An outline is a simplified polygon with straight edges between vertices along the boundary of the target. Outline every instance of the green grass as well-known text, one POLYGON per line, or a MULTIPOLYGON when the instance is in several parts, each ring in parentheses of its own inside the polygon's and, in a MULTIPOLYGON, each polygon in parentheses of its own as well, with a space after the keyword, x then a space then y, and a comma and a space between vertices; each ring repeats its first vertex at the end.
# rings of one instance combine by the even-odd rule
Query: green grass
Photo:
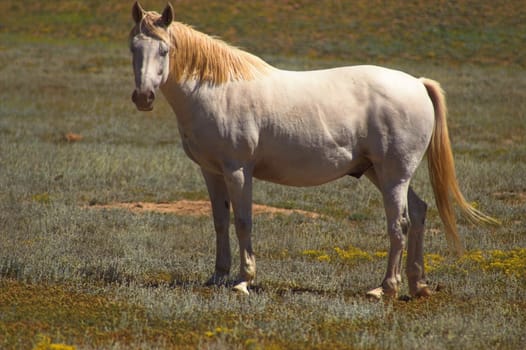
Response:
MULTIPOLYGON (((526 197, 526 79, 523 47, 525 9, 519 1, 496 6, 490 1, 461 1, 430 7, 423 2, 386 5, 378 1, 288 2, 182 1, 175 3, 178 18, 265 57, 269 62, 282 68, 301 69, 360 63, 379 63, 440 81, 447 93, 450 113, 449 121, 459 179, 466 198, 504 223, 499 227, 475 227, 461 219, 458 226, 469 253, 460 261, 449 255, 424 165, 412 183, 430 205, 425 242, 428 276, 437 293, 429 299, 368 302, 363 293, 380 282, 385 271, 385 252, 388 248, 381 197, 369 182, 348 177, 316 188, 289 188, 256 181, 254 201, 270 205, 314 211, 324 215, 316 220, 298 215, 254 218, 254 244, 258 261, 258 277, 250 298, 240 297, 226 288, 203 287, 214 265, 213 225, 210 218, 151 213, 138 215, 121 210, 93 210, 88 204, 121 201, 166 201, 207 198, 198 168, 185 156, 181 147, 175 118, 164 99, 159 99, 152 114, 138 113, 129 99, 134 86, 126 40, 131 23, 129 3, 100 1, 0 2, 0 349, 30 349, 39 344, 70 345, 80 349, 174 348, 231 349, 331 348, 386 349, 413 348, 522 349, 526 343, 524 332, 526 321, 525 223, 526 197), (63 136, 70 131, 84 136, 81 142, 68 143, 63 136)), ((164 3, 144 1, 145 8, 163 9, 164 3)), ((237 250, 234 234, 231 245, 237 250)))

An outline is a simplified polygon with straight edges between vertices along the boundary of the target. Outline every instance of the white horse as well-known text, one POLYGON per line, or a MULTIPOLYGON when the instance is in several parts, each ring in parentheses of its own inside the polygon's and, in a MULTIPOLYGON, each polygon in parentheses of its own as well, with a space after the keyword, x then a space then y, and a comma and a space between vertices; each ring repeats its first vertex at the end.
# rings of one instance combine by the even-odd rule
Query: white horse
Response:
POLYGON ((401 280, 401 260, 407 234, 407 261, 406 270, 411 296, 426 296, 431 293, 425 282, 423 255, 423 235, 427 204, 410 188, 410 180, 426 152, 431 182, 448 242, 460 254, 463 248, 457 233, 451 198, 455 200, 464 213, 474 221, 490 222, 495 221, 469 205, 458 188, 446 120, 446 107, 443 92, 437 82, 423 78, 418 79, 402 72, 375 66, 357 66, 305 72, 284 71, 271 66, 257 57, 174 21, 174 9, 168 4, 162 14, 147 12, 136 2, 131 10, 135 25, 130 34, 130 48, 132 53, 136 87, 131 98, 140 111, 152 111, 156 90, 160 89, 176 114, 185 153, 201 167, 210 197, 216 234, 216 270, 208 282, 212 284, 223 284, 230 273, 231 259, 228 231, 230 204, 233 208, 235 227, 240 249, 240 273, 234 289, 248 294, 248 287, 255 277, 256 265, 251 241, 252 219, 252 183, 254 178, 292 186, 315 186, 349 175, 359 178, 364 175, 377 187, 383 196, 390 246, 386 274, 380 286, 368 292, 372 297, 396 296, 401 280))

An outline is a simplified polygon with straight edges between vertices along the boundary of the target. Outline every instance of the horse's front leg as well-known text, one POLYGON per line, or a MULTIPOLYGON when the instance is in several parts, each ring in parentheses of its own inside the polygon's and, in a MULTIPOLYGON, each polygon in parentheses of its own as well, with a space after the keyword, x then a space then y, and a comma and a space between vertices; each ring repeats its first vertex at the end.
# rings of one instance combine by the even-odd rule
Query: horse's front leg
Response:
POLYGON ((208 285, 221 285, 226 283, 230 272, 231 264, 231 253, 229 235, 230 209, 230 202, 225 181, 223 176, 210 173, 204 170, 201 170, 207 186, 212 208, 213 220, 216 233, 216 256, 215 269, 214 273, 206 283, 208 285))
POLYGON ((245 294, 249 294, 248 287, 255 278, 256 270, 255 256, 252 247, 251 237, 252 225, 252 169, 249 167, 237 167, 224 170, 224 177, 232 203, 234 214, 236 234, 239 242, 240 262, 240 268, 239 277, 234 289, 245 294))

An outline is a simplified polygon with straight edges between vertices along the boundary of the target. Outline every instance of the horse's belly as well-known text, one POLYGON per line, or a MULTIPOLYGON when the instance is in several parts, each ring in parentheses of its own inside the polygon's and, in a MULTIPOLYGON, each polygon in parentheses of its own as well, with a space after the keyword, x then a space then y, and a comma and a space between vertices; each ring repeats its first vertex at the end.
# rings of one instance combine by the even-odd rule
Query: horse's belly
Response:
POLYGON ((326 183, 351 173, 355 163, 347 152, 340 151, 336 151, 326 154, 318 155, 308 152, 298 156, 288 156, 284 154, 275 155, 271 157, 266 157, 259 160, 254 167, 254 177, 263 180, 285 185, 294 186, 313 186, 326 183))

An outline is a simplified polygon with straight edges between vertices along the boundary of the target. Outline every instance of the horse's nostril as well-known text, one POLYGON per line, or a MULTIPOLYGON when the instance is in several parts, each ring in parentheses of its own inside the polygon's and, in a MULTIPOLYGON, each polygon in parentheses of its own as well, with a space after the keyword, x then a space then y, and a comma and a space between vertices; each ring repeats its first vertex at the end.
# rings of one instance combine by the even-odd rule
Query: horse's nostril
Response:
POLYGON ((138 89, 135 89, 132 94, 131 98, 133 102, 137 107, 139 110, 144 111, 148 111, 152 109, 154 107, 152 107, 155 97, 155 92, 152 90, 148 90, 142 91, 138 89))
POLYGON ((155 97, 155 93, 152 91, 150 91, 147 95, 147 99, 148 103, 150 103, 154 101, 155 97))

